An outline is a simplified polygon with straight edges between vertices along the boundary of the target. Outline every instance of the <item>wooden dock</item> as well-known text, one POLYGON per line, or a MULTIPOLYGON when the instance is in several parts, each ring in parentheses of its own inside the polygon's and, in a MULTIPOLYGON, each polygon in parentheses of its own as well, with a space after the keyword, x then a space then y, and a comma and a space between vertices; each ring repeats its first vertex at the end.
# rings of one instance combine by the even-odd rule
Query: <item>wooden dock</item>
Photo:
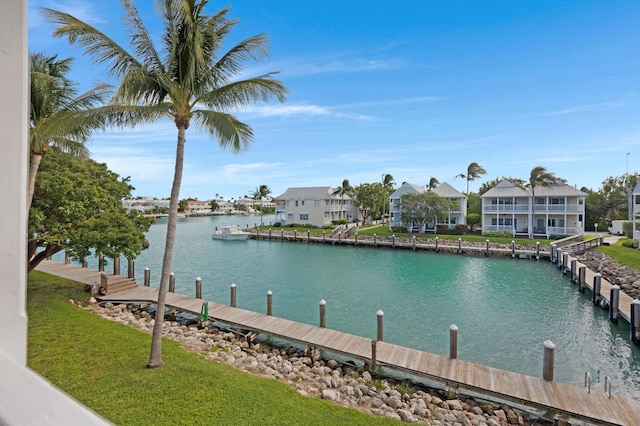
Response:
MULTIPOLYGON (((207 302, 210 319, 236 327, 306 345, 370 363, 372 359, 374 345, 377 364, 393 369, 507 401, 544 410, 550 413, 597 424, 635 426, 640 422, 640 401, 614 395, 608 396, 603 392, 591 391, 565 384, 510 372, 429 353, 380 341, 374 343, 371 339, 211 302, 207 302)), ((38 270, 88 284, 100 283, 100 273, 76 266, 44 261, 38 266, 38 270)), ((146 302, 153 303, 157 301, 158 290, 150 287, 140 286, 134 289, 101 296, 101 300, 119 303, 134 302, 146 302)), ((166 305, 190 313, 199 314, 204 300, 167 292, 166 305)))

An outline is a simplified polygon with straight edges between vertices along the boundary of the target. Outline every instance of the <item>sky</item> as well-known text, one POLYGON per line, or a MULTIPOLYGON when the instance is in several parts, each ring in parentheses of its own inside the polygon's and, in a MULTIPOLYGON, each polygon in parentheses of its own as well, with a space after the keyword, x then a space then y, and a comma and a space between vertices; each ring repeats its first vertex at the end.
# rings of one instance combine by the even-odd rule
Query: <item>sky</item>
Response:
MULTIPOLYGON (((180 197, 206 200, 220 196, 227 199, 250 195, 259 185, 267 185, 276 197, 289 187, 338 186, 347 178, 352 185, 381 181, 382 175, 391 173, 397 185, 407 182, 425 186, 432 176, 466 192, 466 180, 455 177, 477 161, 488 173, 469 185, 475 193, 483 182, 504 176, 527 179, 532 168, 541 165, 578 188, 598 189, 605 177, 637 172, 640 165, 640 3, 636 0, 590 0, 572 1, 538 0, 500 1, 390 1, 210 0, 207 11, 211 14, 228 5, 232 8, 228 16, 240 20, 229 35, 224 51, 239 41, 264 32, 270 39, 269 60, 245 63, 244 78, 274 71, 289 90, 286 103, 261 103, 233 114, 253 128, 254 139, 249 150, 238 154, 220 149, 217 141, 191 127, 186 134, 185 164, 180 197)), ((122 176, 130 176, 134 196, 169 197, 173 176, 177 130, 169 120, 146 126, 96 133, 87 145, 94 158, 122 176)), ((117 0, 30 0, 29 5, 29 50, 76 58, 70 76, 84 92, 98 82, 110 82, 102 65, 91 64, 78 48, 52 36, 54 26, 44 20, 37 8, 46 7, 66 12, 91 24, 129 49, 122 5, 117 0)), ((161 22, 150 0, 136 1, 137 7, 153 39, 160 36, 161 22)))

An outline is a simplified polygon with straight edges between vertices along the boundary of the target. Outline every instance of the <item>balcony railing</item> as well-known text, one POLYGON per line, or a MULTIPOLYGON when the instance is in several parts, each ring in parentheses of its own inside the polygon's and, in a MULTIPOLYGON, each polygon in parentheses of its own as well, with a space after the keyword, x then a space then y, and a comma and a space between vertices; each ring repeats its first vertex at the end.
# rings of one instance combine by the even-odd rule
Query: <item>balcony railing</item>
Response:
POLYGON ((546 204, 548 205, 540 204, 535 204, 535 213, 543 212, 564 213, 584 213, 584 204, 546 204))
POLYGON ((485 212, 525 212, 530 211, 529 205, 525 204, 493 204, 489 205, 484 205, 483 207, 485 212))

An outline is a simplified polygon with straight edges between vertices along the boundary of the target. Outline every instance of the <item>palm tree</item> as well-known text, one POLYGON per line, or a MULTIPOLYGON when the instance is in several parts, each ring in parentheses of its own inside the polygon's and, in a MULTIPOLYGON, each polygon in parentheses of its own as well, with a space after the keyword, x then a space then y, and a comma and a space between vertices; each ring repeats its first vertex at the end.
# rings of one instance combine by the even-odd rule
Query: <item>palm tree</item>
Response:
MULTIPOLYGON (((342 183, 342 185, 338 186, 332 193, 332 195, 339 195, 342 201, 342 205, 344 205, 344 196, 347 195, 352 196, 354 189, 350 184, 349 180, 348 179, 344 179, 342 183)), ((330 214, 331 216, 331 212, 330 210, 330 214)))
POLYGON ((48 56, 44 53, 30 53, 30 102, 29 135, 30 160, 28 181, 27 208, 31 206, 35 185, 36 176, 43 157, 52 149, 66 152, 79 157, 88 157, 89 153, 84 143, 88 140, 93 130, 104 128, 104 120, 95 111, 105 99, 108 92, 108 85, 99 85, 84 94, 79 95, 74 83, 66 77, 71 68, 72 58, 58 60, 57 55, 48 56))
POLYGON ((267 185, 260 185, 252 194, 252 198, 255 199, 259 200, 260 204, 261 218, 261 225, 263 225, 262 201, 262 199, 268 197, 272 192, 267 185))
POLYGON ((481 176, 487 173, 485 169, 476 162, 471 162, 468 167, 466 174, 459 174, 454 177, 458 179, 458 177, 466 179, 467 184, 466 193, 468 196, 469 192, 469 182, 475 180, 481 176))
POLYGON ((529 225, 529 237, 533 238, 533 231, 535 211, 535 188, 542 186, 550 186, 563 181, 563 179, 557 178, 554 173, 549 172, 544 166, 536 166, 531 170, 528 184, 526 185, 531 189, 532 195, 532 209, 531 222, 529 225))
POLYGON ((385 221, 385 214, 386 206, 388 202, 388 198, 392 191, 395 183, 393 176, 389 174, 384 174, 382 179, 383 193, 384 198, 382 203, 383 209, 382 214, 383 222, 383 226, 385 221))
POLYGON ((125 18, 133 50, 129 52, 97 29, 67 14, 44 8, 45 15, 59 26, 53 34, 58 37, 67 37, 70 43, 78 43, 94 62, 107 65, 109 75, 120 80, 114 96, 113 113, 127 119, 127 125, 167 118, 174 122, 177 128, 176 160, 171 195, 164 256, 148 368, 159 367, 162 363, 162 335, 165 301, 174 247, 179 197, 183 168, 186 131, 192 123, 218 141, 221 148, 227 148, 235 152, 247 149, 253 137, 252 128, 232 115, 232 110, 275 98, 281 102, 285 101, 286 87, 270 73, 252 78, 240 79, 244 62, 268 57, 266 46, 269 39, 263 34, 250 37, 236 44, 227 52, 220 51, 226 43, 226 37, 239 21, 226 18, 230 8, 226 7, 211 15, 206 15, 204 10, 209 0, 158 0, 157 9, 162 17, 164 25, 161 35, 155 39, 160 41, 162 50, 157 49, 132 0, 122 0, 125 11, 125 18))
POLYGON ((437 187, 440 183, 438 179, 434 177, 431 177, 428 184, 427 185, 427 190, 430 191, 431 191, 437 187))

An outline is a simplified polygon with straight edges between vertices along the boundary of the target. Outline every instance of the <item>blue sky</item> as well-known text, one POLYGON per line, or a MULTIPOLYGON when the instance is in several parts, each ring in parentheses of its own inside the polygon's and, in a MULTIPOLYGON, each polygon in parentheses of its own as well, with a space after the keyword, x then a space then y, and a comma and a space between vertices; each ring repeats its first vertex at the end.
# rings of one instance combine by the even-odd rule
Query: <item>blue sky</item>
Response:
MULTIPOLYGON (((188 130, 181 198, 211 199, 217 194, 226 198, 243 196, 264 183, 278 196, 289 187, 339 185, 345 177, 353 184, 380 181, 382 174, 390 173, 398 184, 406 181, 424 186, 432 176, 465 191, 467 182, 454 176, 465 171, 469 163, 477 162, 489 172, 469 187, 475 192, 483 181, 506 175, 526 179, 532 168, 541 165, 573 185, 596 189, 607 176, 636 172, 640 163, 640 11, 639 1, 428 1, 308 1, 291 0, 212 2, 209 13, 231 4, 230 16, 241 20, 229 37, 230 44, 264 31, 271 39, 270 60, 246 64, 246 77, 276 70, 290 92, 286 103, 261 104, 235 114, 254 128, 255 139, 249 151, 234 155, 219 148, 217 142, 192 128, 188 130)), ((140 128, 95 134, 88 145, 93 157, 121 175, 131 177, 135 195, 169 196, 172 181, 177 133, 174 125, 167 121, 140 128)), ((92 65, 64 40, 51 38, 53 26, 43 21, 36 8, 48 7, 70 13, 92 24, 123 44, 127 44, 121 4, 115 0, 34 0, 29 2, 29 50, 75 57, 73 78, 85 90, 98 81, 108 81, 103 67, 92 65)), ((159 34, 159 22, 150 0, 136 3, 153 37, 159 34)))

